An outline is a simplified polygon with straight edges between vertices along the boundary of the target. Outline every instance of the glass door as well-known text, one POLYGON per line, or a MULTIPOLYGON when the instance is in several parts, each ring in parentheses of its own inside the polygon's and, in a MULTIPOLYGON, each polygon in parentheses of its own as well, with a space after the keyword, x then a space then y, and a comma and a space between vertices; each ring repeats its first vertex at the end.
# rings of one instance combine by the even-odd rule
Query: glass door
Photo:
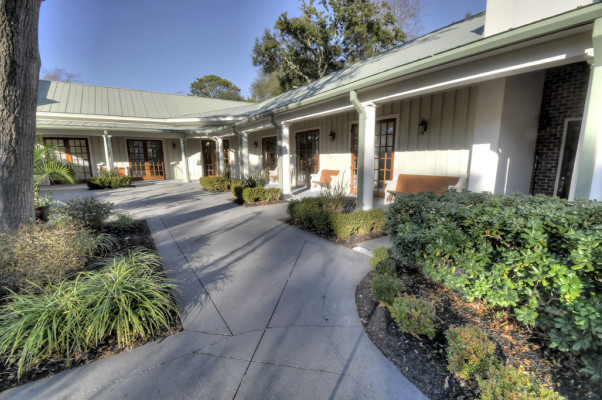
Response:
POLYGON ((202 148, 203 162, 204 172, 204 176, 207 177, 214 176, 218 176, 217 154, 216 143, 212 140, 201 140, 202 148))
POLYGON ((581 127, 581 120, 568 120, 565 125, 565 129, 562 146, 562 151, 558 169, 556 185, 555 195, 564 199, 568 199, 571 183, 579 138, 581 127))
POLYGON ((277 137, 263 137, 262 140, 262 153, 263 169, 272 171, 277 168, 277 137))
POLYGON ((58 159, 71 163, 76 173, 76 178, 81 182, 85 182, 88 178, 92 177, 89 149, 87 139, 83 138, 44 138, 44 143, 53 148, 58 159))
POLYGON ((310 174, 316 174, 319 170, 319 130, 314 130, 310 131, 300 132, 296 134, 296 185, 310 187, 310 174))
POLYGON ((352 175, 350 184, 351 186, 351 193, 357 194, 358 176, 358 154, 359 132, 359 124, 352 124, 351 129, 351 173, 352 175))
POLYGON ((162 142, 155 140, 127 140, 129 161, 131 174, 135 180, 158 180, 165 179, 165 173, 162 146, 162 142))
POLYGON ((395 124, 395 119, 378 120, 376 124, 374 151, 375 149, 374 172, 374 196, 384 198, 386 181, 392 180, 394 148, 395 124))

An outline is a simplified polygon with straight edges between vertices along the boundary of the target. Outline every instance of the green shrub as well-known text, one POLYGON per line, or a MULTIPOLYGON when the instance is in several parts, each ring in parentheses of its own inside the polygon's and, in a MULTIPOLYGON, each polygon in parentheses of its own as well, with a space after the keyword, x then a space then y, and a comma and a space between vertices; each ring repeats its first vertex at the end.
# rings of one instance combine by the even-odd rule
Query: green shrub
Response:
POLYGON ((68 200, 63 206, 57 208, 56 213, 60 216, 65 216, 77 221, 79 221, 86 227, 96 230, 102 229, 113 208, 113 203, 109 202, 101 201, 91 197, 79 198, 80 197, 68 200))
POLYGON ((110 249, 114 242, 113 236, 103 234, 95 236, 78 222, 67 219, 46 224, 32 225, 25 225, 14 231, 0 234, 0 284, 16 290, 28 286, 28 282, 38 285, 43 285, 49 282, 64 279, 83 267, 86 261, 98 250, 104 251, 110 249))
POLYGON ((371 283, 373 296, 376 301, 381 302, 385 304, 392 304, 394 300, 400 293, 404 287, 403 282, 398 278, 393 276, 387 275, 375 275, 372 279, 371 283))
POLYGON ((390 258, 392 253, 390 248, 389 248, 382 246, 377 248, 372 252, 372 256, 370 260, 370 264, 373 269, 382 261, 386 260, 390 258))
POLYGON ((495 345, 487 336, 485 332, 476 326, 451 326, 446 333, 448 344, 447 351, 448 369, 462 379, 482 378, 486 376, 488 371, 496 364, 495 345))
POLYGON ((243 186, 242 180, 240 179, 233 178, 231 179, 230 180, 230 189, 233 186, 243 186))
POLYGON ((134 178, 131 176, 121 176, 115 171, 109 171, 101 170, 99 177, 92 177, 87 180, 87 185, 89 189, 99 189, 112 188, 125 187, 129 186, 134 178))
POLYGON ((293 220, 307 227, 325 233, 333 233, 339 237, 344 238, 348 237, 354 234, 364 234, 376 231, 382 230, 386 219, 384 212, 381 210, 357 210, 350 213, 335 212, 324 202, 329 203, 322 197, 306 198, 300 200, 294 200, 290 202, 287 208, 287 212, 293 220))
POLYGON ((242 190, 242 198, 244 202, 249 203, 253 203, 265 201, 274 201, 279 200, 282 194, 282 190, 278 188, 251 187, 250 187, 247 187, 242 190))
POLYGON ((481 394, 479 400, 560 400, 565 399, 561 395, 545 387, 540 380, 535 377, 510 366, 497 366, 490 370, 487 377, 477 378, 481 394))
POLYGON ((126 256, 105 261, 106 266, 99 272, 82 273, 76 280, 66 281, 40 289, 40 294, 30 292, 9 295, 7 303, 0 308, 0 353, 8 356, 7 364, 19 364, 18 376, 45 358, 57 356, 66 357, 68 362, 77 354, 105 339, 112 334, 116 334, 119 345, 124 346, 139 338, 146 338, 163 328, 168 328, 172 317, 178 311, 170 294, 173 284, 167 281, 156 269, 160 259, 155 255, 137 251, 126 256))
POLYGON ((595 361, 602 358, 602 292, 599 284, 602 280, 602 208, 602 203, 594 201, 568 201, 554 197, 521 195, 503 196, 468 192, 460 193, 399 195, 389 209, 387 223, 394 245, 394 257, 405 264, 421 264, 426 275, 461 293, 466 300, 483 299, 493 307, 509 308, 523 324, 536 325, 548 336, 551 346, 580 356, 586 365, 585 369, 595 380, 600 378, 600 365, 595 361))
POLYGON ((198 180, 203 188, 209 191, 217 191, 221 192, 228 191, 230 184, 230 180, 226 177, 202 177, 198 180))
POLYGON ((374 270, 377 274, 382 275, 384 275, 397 276, 397 272, 396 265, 395 261, 392 259, 381 260, 374 268, 374 270))
POLYGON ((396 297, 390 306, 388 307, 391 314, 398 326, 399 331, 411 334, 413 336, 425 335, 432 340, 436 333, 436 310, 434 304, 427 300, 421 299, 406 294, 402 297, 396 297))

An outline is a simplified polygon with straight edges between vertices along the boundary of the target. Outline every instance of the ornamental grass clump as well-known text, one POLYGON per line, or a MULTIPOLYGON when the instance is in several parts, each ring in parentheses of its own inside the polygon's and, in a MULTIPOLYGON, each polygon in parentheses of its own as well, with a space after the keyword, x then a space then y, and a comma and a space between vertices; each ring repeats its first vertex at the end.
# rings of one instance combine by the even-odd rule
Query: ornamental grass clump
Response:
POLYGON ((0 284, 16 291, 28 286, 36 287, 67 278, 82 268, 87 261, 95 254, 103 253, 111 249, 115 241, 113 235, 103 234, 95 235, 80 223, 69 218, 65 218, 51 223, 34 225, 25 225, 18 229, 0 235, 0 284))
POLYGON ((554 391, 549 389, 536 377, 510 366, 496 366, 489 371, 486 377, 478 377, 477 380, 481 394, 478 400, 562 400, 565 398, 554 391))
POLYGON ((400 332, 408 333, 417 338, 420 335, 425 335, 431 340, 435 337, 437 324, 436 309, 434 304, 430 301, 423 299, 417 298, 411 295, 405 294, 404 296, 395 298, 392 304, 388 307, 392 317, 396 322, 400 332))
POLYGON ((13 293, 7 297, 8 302, 0 308, 0 354, 7 355, 7 364, 18 364, 18 374, 30 369, 46 358, 57 356, 66 358, 68 363, 75 357, 114 334, 120 346, 128 346, 138 339, 150 337, 163 329, 168 329, 172 320, 177 314, 177 308, 171 295, 174 284, 168 281, 158 270, 160 263, 158 255, 142 250, 135 250, 127 255, 103 260, 101 271, 81 273, 75 280, 68 280, 38 288, 39 294, 29 290, 21 294, 13 293))
POLYGON ((475 326, 451 326, 446 333, 448 344, 447 351, 448 369, 461 379, 467 379, 482 378, 486 377, 489 370, 496 364, 497 360, 495 354, 495 344, 489 339, 484 331, 475 326))

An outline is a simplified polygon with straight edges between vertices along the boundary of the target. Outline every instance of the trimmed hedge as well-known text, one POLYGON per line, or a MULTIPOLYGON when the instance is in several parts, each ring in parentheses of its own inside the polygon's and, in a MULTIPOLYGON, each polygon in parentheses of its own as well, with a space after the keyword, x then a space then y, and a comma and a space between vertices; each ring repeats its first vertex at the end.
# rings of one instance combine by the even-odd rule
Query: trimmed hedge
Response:
POLYGON ((133 179, 132 176, 110 176, 105 175, 105 176, 96 177, 92 177, 87 180, 87 185, 90 190, 98 189, 113 188, 126 187, 130 186, 133 179))
POLYGON ((230 184, 230 180, 226 177, 201 177, 199 180, 201 186, 205 189, 209 191, 220 192, 228 191, 230 184))
POLYGON ((357 210, 350 213, 335 212, 325 206, 325 200, 318 198, 307 198, 299 200, 292 200, 287 207, 287 212, 294 221, 309 229, 313 229, 319 232, 327 234, 333 234, 344 239, 354 234, 365 234, 384 229, 386 220, 385 214, 381 209, 365 210, 357 210))
POLYGON ((479 387, 481 394, 478 400, 499 400, 503 399, 522 400, 564 400, 564 397, 546 387, 539 379, 532 375, 526 373, 511 366, 498 366, 491 369, 487 374, 486 378, 477 378, 479 387))
POLYGON ((510 307, 518 320, 525 324, 538 326, 549 338, 550 346, 579 355, 586 364, 584 371, 592 375, 593 380, 599 380, 602 368, 602 274, 602 203, 594 201, 568 201, 554 197, 519 195, 505 196, 466 192, 459 193, 399 195, 389 209, 387 223, 394 246, 393 256, 406 265, 421 264, 426 275, 457 291, 468 300, 483 299, 492 307, 510 307))
POLYGON ((250 187, 242 188, 241 195, 243 202, 248 203, 255 203, 265 201, 275 201, 279 200, 282 194, 282 190, 278 188, 250 187))

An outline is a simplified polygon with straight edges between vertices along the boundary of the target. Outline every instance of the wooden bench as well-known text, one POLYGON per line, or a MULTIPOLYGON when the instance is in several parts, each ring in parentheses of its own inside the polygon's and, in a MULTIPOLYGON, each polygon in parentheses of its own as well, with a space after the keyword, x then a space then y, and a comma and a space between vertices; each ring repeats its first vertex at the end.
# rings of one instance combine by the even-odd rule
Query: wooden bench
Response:
POLYGON ((404 193, 412 193, 416 194, 420 192, 427 192, 432 191, 437 194, 440 194, 451 186, 457 186, 460 182, 460 177, 446 176, 420 175, 400 174, 397 179, 396 185, 393 190, 386 190, 390 194, 387 199, 388 201, 392 200, 394 195, 404 193))
POLYGON ((332 170, 324 169, 315 174, 311 174, 311 187, 312 189, 322 185, 331 185, 337 181, 341 172, 340 170, 332 170))

